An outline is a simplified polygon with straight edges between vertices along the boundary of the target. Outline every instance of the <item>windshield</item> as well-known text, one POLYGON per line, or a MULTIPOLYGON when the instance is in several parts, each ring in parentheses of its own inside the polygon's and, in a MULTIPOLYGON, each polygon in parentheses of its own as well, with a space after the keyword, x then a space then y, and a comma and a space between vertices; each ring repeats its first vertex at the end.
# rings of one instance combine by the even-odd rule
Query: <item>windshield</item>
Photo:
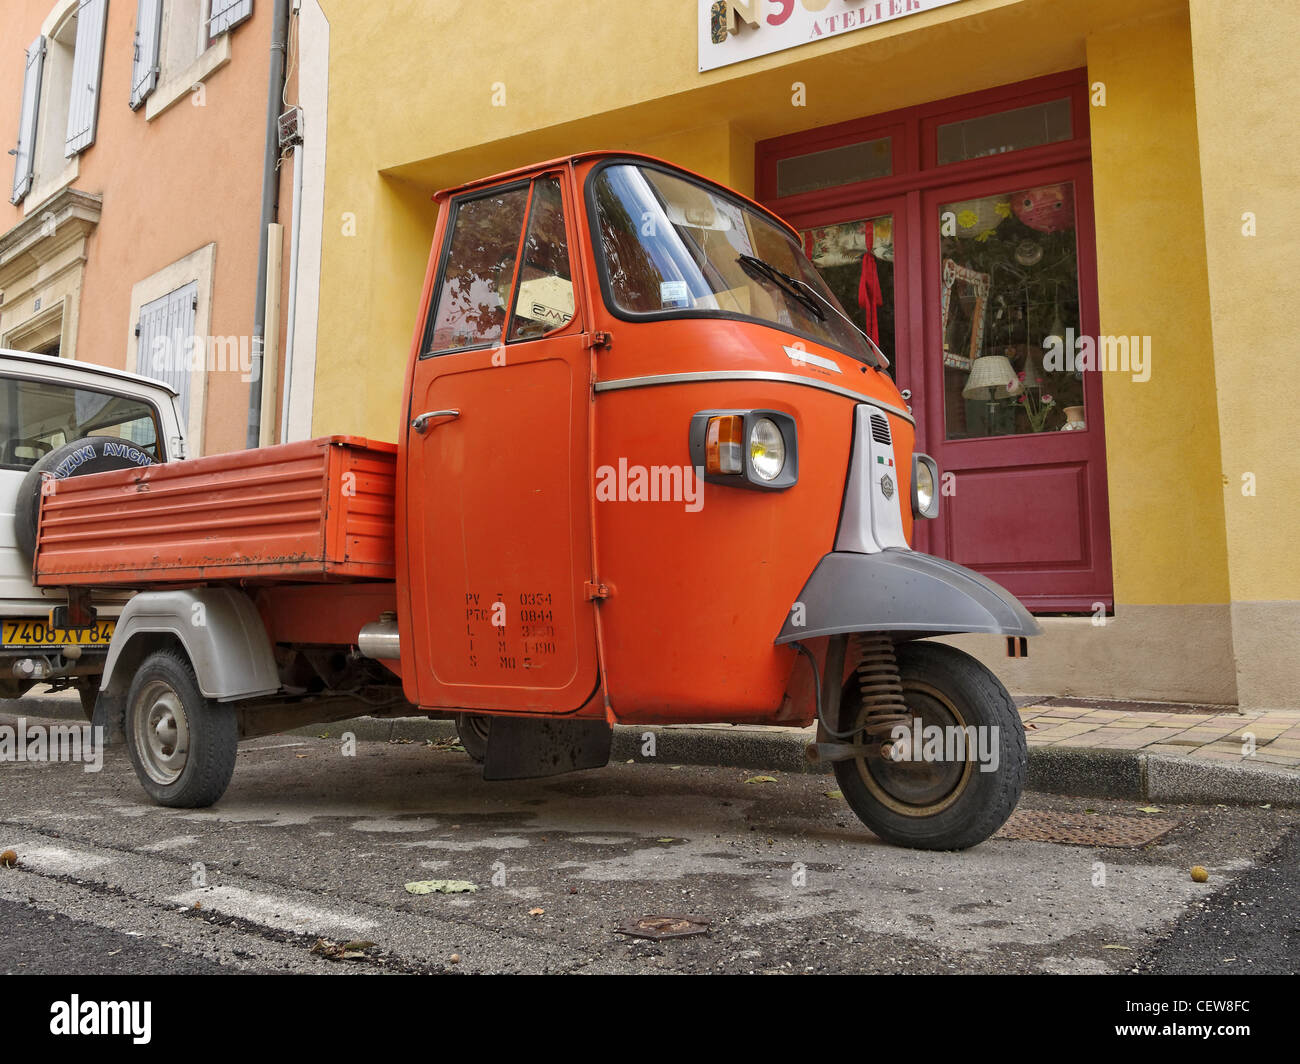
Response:
POLYGON ((152 406, 141 400, 63 384, 26 379, 0 378, 0 468, 25 471, 51 450, 86 436, 108 436, 129 441, 156 459, 160 459, 156 421, 152 406))
POLYGON ((836 348, 860 360, 876 364, 868 344, 843 315, 842 308, 789 232, 752 208, 682 176, 644 165, 614 164, 601 169, 593 179, 594 220, 611 309, 626 314, 655 316, 737 316, 766 323, 836 348))

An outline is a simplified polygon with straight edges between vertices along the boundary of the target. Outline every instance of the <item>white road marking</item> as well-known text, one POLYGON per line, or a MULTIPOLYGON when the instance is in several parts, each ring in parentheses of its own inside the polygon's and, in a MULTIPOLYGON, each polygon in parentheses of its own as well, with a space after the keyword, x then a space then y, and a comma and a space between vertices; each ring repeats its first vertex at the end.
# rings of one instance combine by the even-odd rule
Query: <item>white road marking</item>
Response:
POLYGON ((198 842, 197 837, 190 835, 184 835, 160 840, 149 844, 137 847, 139 852, 158 853, 190 846, 198 842))
POLYGON ((293 932, 328 932, 349 935, 375 927, 374 921, 340 912, 318 908, 297 902, 289 898, 253 892, 233 887, 216 886, 192 891, 167 899, 171 903, 189 908, 200 902, 204 910, 210 910, 245 919, 261 925, 293 932))
POLYGON ((20 864, 28 866, 38 872, 59 875, 73 875, 111 863, 112 858, 67 849, 59 847, 48 846, 30 850, 20 849, 20 864))

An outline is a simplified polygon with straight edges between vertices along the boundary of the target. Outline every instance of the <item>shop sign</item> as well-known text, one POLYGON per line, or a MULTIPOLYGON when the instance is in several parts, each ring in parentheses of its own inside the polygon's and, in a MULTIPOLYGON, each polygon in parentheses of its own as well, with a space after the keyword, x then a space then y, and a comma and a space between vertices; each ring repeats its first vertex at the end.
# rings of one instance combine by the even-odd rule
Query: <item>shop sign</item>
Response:
POLYGON ((959 0, 784 0, 699 0, 699 70, 705 71, 877 25, 892 20, 946 6, 959 0))

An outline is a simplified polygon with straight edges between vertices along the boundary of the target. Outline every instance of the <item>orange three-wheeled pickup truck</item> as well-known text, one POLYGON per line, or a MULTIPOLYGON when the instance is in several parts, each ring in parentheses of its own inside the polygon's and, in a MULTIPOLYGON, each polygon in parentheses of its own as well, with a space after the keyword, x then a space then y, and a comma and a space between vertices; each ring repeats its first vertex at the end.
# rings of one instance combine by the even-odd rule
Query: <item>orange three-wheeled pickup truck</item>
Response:
POLYGON ((238 739, 367 712, 450 715, 489 780, 544 775, 606 764, 612 725, 696 722, 819 726, 808 756, 832 763, 844 796, 873 832, 898 844, 962 849, 989 837, 1008 817, 1022 789, 1027 754, 1020 719, 1002 684, 972 657, 926 638, 960 631, 1036 635, 1038 625, 1009 593, 979 574, 910 548, 914 521, 937 514, 939 473, 930 457, 913 453, 914 419, 887 372, 887 359, 849 318, 804 255, 797 233, 762 207, 710 181, 648 157, 597 152, 529 167, 438 194, 442 209, 407 367, 397 446, 344 436, 67 479, 45 486, 34 567, 39 585, 66 590, 65 622, 85 623, 91 588, 135 589, 110 644, 95 715, 122 735, 144 789, 166 806, 213 804, 231 781, 238 739))

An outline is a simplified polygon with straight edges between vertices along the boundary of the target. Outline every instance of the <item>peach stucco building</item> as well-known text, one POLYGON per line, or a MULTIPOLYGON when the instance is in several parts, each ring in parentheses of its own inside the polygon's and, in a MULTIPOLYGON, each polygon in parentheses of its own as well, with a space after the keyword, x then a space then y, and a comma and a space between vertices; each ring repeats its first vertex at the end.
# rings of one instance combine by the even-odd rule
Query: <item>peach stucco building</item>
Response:
MULTIPOLYGON (((270 49, 276 5, 269 0, 8 0, 0 27, 0 144, 13 149, 0 203, 0 347, 53 353, 164 378, 181 390, 192 455, 243 448, 248 417, 254 310, 257 302, 270 49)), ((287 293, 290 246, 288 224, 270 231, 270 287, 287 293)), ((267 328, 268 351, 284 333, 286 299, 272 296, 267 328)), ((278 173, 280 218, 288 223, 294 167, 281 165, 278 173)), ((266 402, 272 435, 279 417, 278 381, 266 402)))

